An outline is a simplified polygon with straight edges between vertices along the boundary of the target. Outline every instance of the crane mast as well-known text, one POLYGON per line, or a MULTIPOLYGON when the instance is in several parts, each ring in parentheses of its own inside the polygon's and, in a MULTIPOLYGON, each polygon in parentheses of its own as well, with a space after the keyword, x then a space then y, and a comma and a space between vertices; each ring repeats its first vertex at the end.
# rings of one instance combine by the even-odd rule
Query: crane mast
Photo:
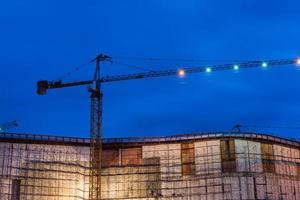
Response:
POLYGON ((89 181, 89 200, 101 200, 101 178, 102 156, 102 100, 103 94, 101 90, 100 71, 100 62, 107 60, 110 60, 110 57, 101 54, 101 55, 97 56, 95 62, 96 60, 96 67, 94 77, 94 81, 95 87, 89 89, 91 102, 90 115, 91 116, 90 123, 90 160, 89 181))
MULTIPOLYGON (((57 81, 52 81, 42 80, 37 82, 37 93, 40 95, 44 95, 48 89, 71 87, 83 85, 94 85, 89 89, 91 102, 90 113, 91 118, 90 121, 90 160, 89 183, 89 200, 101 200, 101 184, 102 150, 102 99, 103 95, 101 88, 102 83, 148 78, 156 77, 180 75, 179 70, 177 69, 153 71, 132 74, 101 77, 100 74, 100 63, 104 61, 111 61, 111 57, 101 54, 91 61, 96 63, 94 78, 91 80, 87 80, 75 82, 63 83, 61 80, 57 81)), ((199 73, 216 71, 233 70, 233 69, 262 67, 277 66, 293 64, 300 64, 300 59, 282 59, 280 60, 255 61, 233 64, 213 65, 208 68, 204 66, 184 68, 180 69, 182 74, 199 73)))
POLYGON ((82 81, 67 83, 62 83, 62 81, 57 81, 49 82, 44 80, 37 82, 37 93, 40 95, 45 95, 47 90, 48 89, 61 88, 78 86, 83 85, 94 85, 89 88, 90 96, 90 151, 90 156, 89 185, 89 200, 101 200, 101 186, 102 148, 102 100, 103 94, 101 90, 101 84, 102 82, 100 76, 100 63, 104 61, 111 61, 111 57, 101 54, 91 61, 96 63, 94 76, 92 80, 82 81))

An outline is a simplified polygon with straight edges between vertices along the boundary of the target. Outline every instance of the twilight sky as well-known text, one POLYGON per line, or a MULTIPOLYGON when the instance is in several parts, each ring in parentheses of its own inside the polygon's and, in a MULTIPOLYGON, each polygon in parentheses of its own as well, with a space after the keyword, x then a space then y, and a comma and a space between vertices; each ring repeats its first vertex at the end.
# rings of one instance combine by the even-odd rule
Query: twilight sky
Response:
MULTIPOLYGON (((36 81, 41 79, 54 80, 93 58, 98 53, 104 53, 113 57, 116 63, 112 64, 103 64, 103 75, 123 74, 153 70, 226 63, 235 61, 290 58, 300 56, 300 11, 300 2, 296 0, 279 1, 275 0, 228 1, 214 0, 125 0, 64 1, 58 0, 17 0, 0 2, 0 123, 15 120, 19 121, 20 127, 10 131, 17 132, 85 137, 89 137, 89 96, 86 86, 48 91, 47 96, 37 96, 36 91, 36 81), (171 59, 150 60, 145 58, 169 58, 171 59), (196 59, 193 63, 185 59, 196 59), (127 59, 131 57, 144 59, 127 59)), ((300 70, 295 66, 283 66, 278 68, 242 70, 238 72, 232 71, 190 75, 184 78, 173 77, 138 80, 107 84, 103 86, 104 94, 104 137, 153 136, 209 131, 229 130, 237 123, 247 126, 256 126, 255 131, 272 133, 288 137, 300 138, 300 95, 299 91, 300 79, 300 70), (275 128, 256 128, 268 126, 275 128), (290 127, 284 129, 277 127, 290 127)), ((92 78, 93 65, 89 65, 63 79, 65 82, 92 78)))

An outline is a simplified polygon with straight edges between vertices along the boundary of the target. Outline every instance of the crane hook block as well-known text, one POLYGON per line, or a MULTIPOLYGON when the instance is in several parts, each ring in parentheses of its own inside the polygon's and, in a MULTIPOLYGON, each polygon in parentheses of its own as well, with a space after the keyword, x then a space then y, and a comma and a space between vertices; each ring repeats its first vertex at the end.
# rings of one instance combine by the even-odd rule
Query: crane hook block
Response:
POLYGON ((48 81, 44 80, 40 80, 42 81, 38 81, 37 84, 37 94, 40 95, 45 95, 49 85, 48 86, 48 81))

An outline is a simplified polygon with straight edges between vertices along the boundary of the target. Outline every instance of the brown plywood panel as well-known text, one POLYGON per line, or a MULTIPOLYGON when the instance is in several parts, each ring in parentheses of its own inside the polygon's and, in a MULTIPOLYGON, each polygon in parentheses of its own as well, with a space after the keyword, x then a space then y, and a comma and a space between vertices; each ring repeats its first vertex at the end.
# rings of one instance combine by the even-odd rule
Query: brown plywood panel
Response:
POLYGON ((274 159, 275 159, 274 155, 274 151, 273 146, 272 144, 262 143, 261 144, 261 149, 263 165, 263 171, 266 172, 274 173, 275 172, 275 168, 274 159))
POLYGON ((222 172, 235 172, 236 170, 236 164, 235 151, 235 147, 234 140, 222 140, 220 144, 221 152, 222 170, 222 172))
POLYGON ((183 143, 182 142, 181 147, 182 163, 191 163, 195 162, 195 154, 194 143, 183 143))
POLYGON ((142 162, 142 149, 141 147, 137 147, 135 148, 126 148, 122 149, 122 166, 131 165, 140 165, 142 162))
POLYGON ((221 157, 222 161, 234 161, 235 159, 235 147, 234 140, 222 140, 221 143, 221 157))
POLYGON ((274 160, 274 153, 273 146, 272 144, 262 143, 261 146, 262 158, 265 159, 270 160, 274 160))

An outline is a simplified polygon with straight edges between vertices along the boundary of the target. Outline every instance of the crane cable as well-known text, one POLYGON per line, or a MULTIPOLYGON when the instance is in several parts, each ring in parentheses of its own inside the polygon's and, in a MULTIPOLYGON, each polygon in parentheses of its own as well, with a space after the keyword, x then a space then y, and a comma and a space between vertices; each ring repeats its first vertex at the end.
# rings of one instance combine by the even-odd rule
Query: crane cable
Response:
POLYGON ((156 71, 149 68, 142 67, 134 65, 127 64, 119 61, 113 60, 112 62, 116 64, 130 68, 142 70, 151 71, 156 71))
POLYGON ((146 61, 158 61, 175 62, 246 62, 250 60, 228 60, 224 59, 224 60, 211 59, 207 59, 189 58, 172 58, 154 57, 113 57, 114 59, 121 60, 129 60, 146 61))
POLYGON ((57 78, 56 80, 60 81, 70 76, 74 73, 78 71, 87 66, 93 62, 91 59, 90 61, 82 64, 74 68, 70 71, 65 73, 57 78))

